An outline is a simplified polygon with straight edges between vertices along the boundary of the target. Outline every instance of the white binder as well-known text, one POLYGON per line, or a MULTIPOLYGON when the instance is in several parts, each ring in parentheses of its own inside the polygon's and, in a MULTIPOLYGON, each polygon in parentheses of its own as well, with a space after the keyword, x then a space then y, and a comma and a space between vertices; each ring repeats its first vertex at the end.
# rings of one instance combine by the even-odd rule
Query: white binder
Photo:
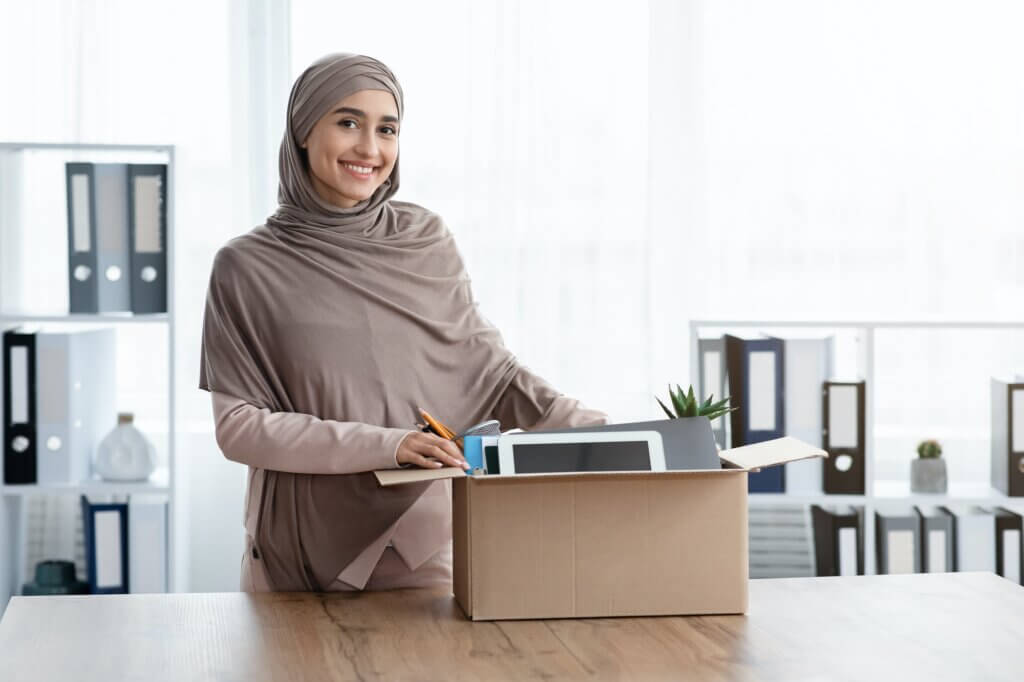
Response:
POLYGON ((112 328, 72 332, 40 330, 36 335, 37 389, 37 454, 38 480, 39 484, 76 483, 91 478, 91 457, 102 437, 116 426, 116 331, 112 328))
MULTIPOLYGON (((785 365, 785 434, 820 447, 822 443, 822 392, 824 382, 832 377, 834 364, 834 336, 783 337, 785 365)), ((786 464, 786 491, 792 493, 821 493, 823 488, 823 462, 819 457, 786 464)))
POLYGON ((166 497, 161 495, 131 495, 128 502, 129 593, 165 593, 168 588, 168 557, 167 553, 168 533, 167 513, 168 507, 166 497))

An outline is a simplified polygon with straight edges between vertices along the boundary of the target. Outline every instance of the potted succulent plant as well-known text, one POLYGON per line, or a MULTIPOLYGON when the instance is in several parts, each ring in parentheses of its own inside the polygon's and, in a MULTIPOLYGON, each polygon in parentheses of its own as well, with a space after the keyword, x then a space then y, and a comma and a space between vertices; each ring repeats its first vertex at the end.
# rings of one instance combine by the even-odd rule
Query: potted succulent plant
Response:
POLYGON ((911 491, 917 493, 945 493, 947 489, 947 475, 946 462, 941 458, 942 450, 941 445, 935 440, 924 440, 917 446, 918 458, 911 462, 911 491))
POLYGON ((676 413, 671 412, 660 399, 655 397, 659 404, 670 419, 705 416, 711 421, 739 408, 728 406, 729 397, 713 403, 713 394, 701 403, 695 396, 693 386, 690 386, 688 392, 684 394, 681 387, 677 384, 675 392, 669 384, 669 394, 676 413))

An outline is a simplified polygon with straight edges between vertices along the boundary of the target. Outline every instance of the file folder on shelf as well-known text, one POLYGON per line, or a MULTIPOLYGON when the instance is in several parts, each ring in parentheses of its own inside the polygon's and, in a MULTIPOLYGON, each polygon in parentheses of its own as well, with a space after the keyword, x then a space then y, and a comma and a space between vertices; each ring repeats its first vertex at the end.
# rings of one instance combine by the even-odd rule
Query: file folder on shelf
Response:
POLYGON ((90 592, 94 594, 104 594, 127 593, 129 584, 128 509, 127 503, 91 503, 86 496, 82 494, 81 498, 85 553, 90 592))
POLYGON ((913 509, 904 514, 895 514, 875 511, 875 530, 876 566, 878 574, 904 574, 921 572, 921 523, 917 514, 913 509))
POLYGON ((27 333, 15 330, 4 331, 3 339, 4 367, 4 483, 9 484, 33 484, 37 482, 37 412, 36 337, 34 333, 27 333))
MULTIPOLYGON (((724 338, 699 338, 698 343, 698 351, 700 387, 700 398, 704 399, 713 395, 716 401, 723 399, 729 396, 726 380, 726 358, 724 338)), ((721 449, 727 449, 727 420, 723 418, 712 421, 712 429, 716 442, 721 449)))
MULTIPOLYGON (((834 358, 834 336, 785 337, 781 339, 784 345, 785 378, 784 382, 785 418, 785 435, 794 437, 811 444, 821 446, 823 429, 822 393, 824 382, 833 376, 834 358)), ((785 464, 785 489, 791 493, 821 493, 823 489, 823 467, 830 462, 817 458, 785 464)))
POLYGON ((850 382, 826 381, 823 390, 823 404, 824 426, 822 439, 823 448, 830 455, 824 464, 824 492, 831 494, 865 494, 866 455, 865 444, 865 381, 850 382))
POLYGON ((993 378, 991 382, 992 394, 991 406, 992 426, 991 451, 991 478, 992 486, 1008 496, 1024 496, 1024 380, 1018 377, 1015 381, 993 378))
POLYGON ((812 504, 811 511, 815 550, 816 575, 821 576, 863 575, 865 570, 864 563, 864 510, 863 506, 842 508, 831 510, 812 504))
POLYGON ((61 332, 43 329, 36 333, 37 380, 37 482, 41 484, 62 483, 77 483, 91 478, 91 456, 103 436, 116 425, 116 331, 112 328, 85 331, 61 332))
MULTIPOLYGON (((784 386, 785 374, 783 344, 779 339, 744 337, 725 335, 726 359, 730 404, 740 408, 730 414, 731 448, 783 437, 785 425, 784 386)), ((761 492, 780 493, 786 491, 784 467, 774 467, 748 474, 748 492, 761 492)))
POLYGON ((130 164, 128 168, 128 186, 130 238, 130 287, 131 309, 134 314, 163 313, 167 311, 166 199, 167 166, 162 164, 130 164))
POLYGON ((130 277, 128 182, 128 165, 112 163, 66 163, 68 225, 69 295, 71 313, 131 312, 130 277))
POLYGON ((168 591, 168 563, 167 554, 168 532, 167 513, 168 505, 165 497, 161 495, 130 495, 128 505, 128 539, 129 577, 128 584, 130 593, 162 593, 168 591))
POLYGON ((920 523, 921 557, 920 563, 922 572, 933 573, 953 572, 955 566, 954 517, 948 510, 942 507, 925 507, 915 506, 915 512, 920 523))
POLYGON ((995 515, 989 511, 975 505, 949 505, 945 508, 954 516, 954 529, 955 557, 954 570, 958 572, 981 571, 996 573, 996 532, 995 515))
POLYGON ((997 574, 1017 584, 1024 585, 1024 574, 1021 569, 1024 564, 1024 528, 1021 515, 1011 510, 1000 507, 995 509, 996 549, 996 570, 997 574))

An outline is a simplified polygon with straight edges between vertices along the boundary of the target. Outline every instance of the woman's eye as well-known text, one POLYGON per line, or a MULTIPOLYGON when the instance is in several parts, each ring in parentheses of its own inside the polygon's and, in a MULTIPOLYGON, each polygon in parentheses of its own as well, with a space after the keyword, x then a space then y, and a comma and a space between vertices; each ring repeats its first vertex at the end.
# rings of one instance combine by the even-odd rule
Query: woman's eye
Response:
POLYGON ((339 125, 343 126, 347 123, 356 123, 354 120, 350 119, 344 119, 339 122, 339 125))
POLYGON ((389 126, 385 126, 382 130, 386 130, 391 131, 387 134, 396 134, 397 132, 394 127, 389 126))

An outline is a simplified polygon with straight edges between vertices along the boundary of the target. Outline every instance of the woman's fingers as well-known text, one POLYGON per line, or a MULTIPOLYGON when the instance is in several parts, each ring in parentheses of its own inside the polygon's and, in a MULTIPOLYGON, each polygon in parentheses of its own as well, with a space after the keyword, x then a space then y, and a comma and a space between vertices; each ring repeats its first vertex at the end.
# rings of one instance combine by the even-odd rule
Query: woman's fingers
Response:
POLYGON ((434 434, 412 432, 402 442, 397 455, 397 459, 400 464, 410 464, 424 468, 438 468, 445 465, 463 468, 468 468, 462 453, 453 442, 442 438, 434 434))

